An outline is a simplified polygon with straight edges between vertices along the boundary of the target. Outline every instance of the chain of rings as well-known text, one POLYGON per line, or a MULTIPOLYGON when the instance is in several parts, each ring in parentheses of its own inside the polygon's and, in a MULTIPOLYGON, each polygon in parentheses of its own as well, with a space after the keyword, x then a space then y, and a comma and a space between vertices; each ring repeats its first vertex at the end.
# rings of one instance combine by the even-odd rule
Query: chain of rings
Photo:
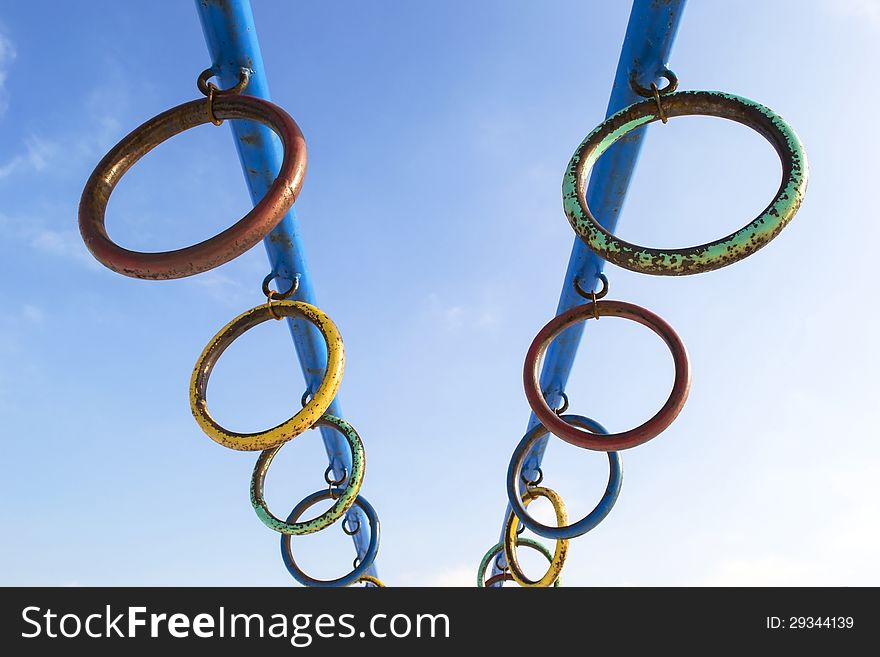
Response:
MULTIPOLYGON (((634 92, 647 100, 636 102, 609 117, 586 137, 572 157, 563 180, 563 205, 570 224, 580 239, 601 258, 632 271, 656 275, 688 275, 714 270, 745 258, 767 244, 791 221, 801 204, 808 183, 808 168, 805 151, 796 133, 778 114, 753 101, 724 92, 706 91, 677 92, 678 78, 666 67, 658 74, 668 82, 661 90, 654 82, 649 89, 639 85, 634 74, 629 81, 634 92), (630 244, 612 235, 592 215, 586 201, 586 187, 590 171, 604 151, 631 132, 659 119, 664 125, 671 116, 714 115, 746 125, 768 139, 780 158, 784 175, 776 196, 758 217, 731 235, 697 247, 664 250, 630 244)), ((653 312, 627 302, 602 300, 608 293, 608 279, 597 270, 594 278, 603 284, 599 292, 582 288, 582 281, 574 279, 574 290, 588 302, 563 312, 543 327, 530 346, 522 374, 527 401, 539 423, 524 436, 514 451, 507 472, 507 494, 510 507, 502 533, 502 541, 487 552, 478 569, 477 586, 495 586, 511 580, 524 587, 558 586, 570 540, 591 531, 608 515, 617 500, 623 480, 619 451, 641 445, 662 433, 681 412, 690 390, 690 368, 687 350, 674 329, 653 312), (570 401, 562 390, 543 391, 540 384, 540 369, 544 354, 555 338, 577 323, 605 316, 615 316, 631 320, 650 328, 665 342, 673 357, 675 373, 673 386, 667 401, 653 417, 638 427, 618 433, 609 433, 598 422, 584 416, 565 414, 570 401), (554 490, 540 486, 544 474, 530 456, 535 445, 550 433, 577 447, 608 453, 609 475, 606 489, 599 503, 583 518, 569 525, 564 502, 554 490), (551 564, 541 579, 528 579, 517 561, 516 547, 522 545, 540 551, 551 564), (557 525, 551 526, 535 521, 526 508, 538 496, 547 499, 553 506, 557 525), (555 551, 519 534, 526 528, 542 537, 556 541, 555 551), (553 410, 546 400, 551 395, 564 401, 561 407, 553 410), (485 580, 488 568, 492 562, 499 573, 485 580)))
MULTIPOLYGON (((267 302, 241 313, 218 332, 199 355, 190 380, 189 396, 192 413, 200 428, 214 441, 236 451, 260 451, 251 479, 250 499, 257 516, 267 527, 281 534, 282 557, 290 574, 302 584, 313 586, 349 586, 360 582, 375 588, 385 585, 368 573, 379 549, 379 519, 374 509, 359 493, 365 473, 365 452, 360 436, 347 421, 327 413, 340 387, 344 366, 344 345, 336 325, 323 311, 308 303, 290 300, 299 287, 299 275, 293 277, 286 292, 269 289, 273 280, 283 278, 273 271, 263 280, 262 290, 267 302), (206 396, 209 377, 221 354, 244 332, 266 321, 286 319, 308 322, 319 331, 327 347, 326 371, 315 390, 304 393, 301 410, 277 426, 253 433, 239 433, 223 427, 208 412, 206 396), (352 455, 350 472, 336 461, 323 473, 327 488, 305 497, 283 520, 270 512, 264 497, 264 481, 273 459, 284 444, 312 428, 330 429, 342 435, 352 455), (332 580, 310 578, 296 563, 291 550, 291 537, 311 534, 327 528, 342 519, 342 530, 349 535, 370 531, 366 550, 356 558, 352 572, 332 580), (322 500, 332 500, 330 508, 312 519, 299 520, 308 508, 322 500)), ((216 74, 212 68, 200 73, 196 84, 206 98, 179 105, 145 122, 111 149, 94 170, 85 186, 79 208, 79 226, 86 246, 99 262, 116 272, 140 279, 175 279, 207 271, 237 257, 265 238, 280 222, 300 193, 306 165, 306 145, 299 127, 285 111, 267 100, 241 94, 250 82, 251 71, 243 68, 236 86, 221 90, 208 80, 216 74), (281 169, 264 197, 236 224, 202 243, 174 251, 144 253, 127 250, 110 240, 105 227, 105 213, 110 194, 128 169, 154 147, 180 132, 209 122, 219 126, 226 119, 246 119, 264 124, 279 136, 284 152, 281 169)))

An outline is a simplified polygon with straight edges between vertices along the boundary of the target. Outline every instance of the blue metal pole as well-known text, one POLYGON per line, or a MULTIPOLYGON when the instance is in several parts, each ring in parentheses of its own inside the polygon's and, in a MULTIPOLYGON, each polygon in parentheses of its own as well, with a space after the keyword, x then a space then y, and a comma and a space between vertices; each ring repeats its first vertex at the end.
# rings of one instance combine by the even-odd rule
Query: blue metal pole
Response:
MULTIPOLYGON (((606 117, 641 99, 630 87, 630 77, 635 73, 637 82, 647 87, 658 78, 667 62, 687 0, 669 0, 663 3, 652 0, 634 0, 607 109, 606 117)), ((600 158, 593 170, 586 194, 589 206, 600 223, 611 232, 615 231, 642 145, 646 128, 639 128, 627 139, 616 143, 600 158)), ((547 351, 541 373, 541 386, 550 407, 559 407, 586 323, 579 323, 558 336, 547 351)), ((596 289, 605 261, 587 248, 580 239, 575 238, 557 309, 557 315, 585 302, 575 291, 574 281, 578 279, 584 290, 596 289)), ((532 479, 540 466, 549 437, 537 443, 526 458, 523 469, 523 475, 532 479)), ((540 423, 533 414, 528 425, 529 431, 540 423)), ((493 568, 493 574, 498 574, 497 563, 493 568)))
MULTIPOLYGON (((241 67, 252 70, 250 81, 244 93, 270 101, 269 89, 251 7, 249 0, 194 0, 214 70, 224 89, 236 85, 241 67)), ((263 197, 279 171, 283 156, 280 140, 271 130, 260 124, 247 121, 229 121, 252 199, 255 204, 263 197)), ((295 211, 291 209, 275 229, 265 238, 264 243, 272 270, 278 274, 276 285, 283 291, 299 274, 299 287, 294 299, 316 305, 315 295, 305 258, 304 248, 295 211)), ((302 320, 287 320, 308 390, 316 389, 325 372, 327 357, 326 346, 317 328, 302 320)), ((351 470, 351 458, 346 441, 330 428, 320 428, 321 434, 336 480, 351 470)), ((363 558, 369 543, 367 532, 359 530, 353 536, 358 558, 363 558)), ((369 527, 369 522, 356 505, 348 514, 350 526, 369 527)), ((343 417, 338 397, 327 410, 334 416, 343 417)), ((368 573, 376 576, 374 567, 368 573)))

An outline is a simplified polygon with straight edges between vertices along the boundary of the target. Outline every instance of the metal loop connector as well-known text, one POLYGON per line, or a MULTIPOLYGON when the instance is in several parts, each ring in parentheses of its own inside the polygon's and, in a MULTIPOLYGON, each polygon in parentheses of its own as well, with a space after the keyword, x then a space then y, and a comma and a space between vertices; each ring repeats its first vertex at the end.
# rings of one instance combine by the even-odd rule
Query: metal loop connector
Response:
POLYGON ((346 481, 347 475, 347 469, 343 466, 343 474, 341 478, 337 480, 335 479, 330 479, 333 472, 333 466, 331 465, 325 470, 324 477, 326 483, 331 486, 338 486, 342 484, 346 481))
POLYGON ((660 99, 660 94, 656 83, 652 82, 651 85, 652 90, 654 99, 658 109, 658 114, 663 124, 666 124, 668 121, 668 117, 667 117, 660 99))
POLYGON ((213 105, 215 96, 238 94, 245 89, 249 81, 251 72, 249 68, 240 68, 239 81, 235 86, 228 89, 221 89, 207 80, 214 76, 213 69, 209 68, 202 72, 197 79, 197 85, 200 91, 207 96, 207 114, 211 122, 216 126, 222 125, 223 121, 215 116, 213 109, 213 105))
POLYGON ((559 407, 554 411, 557 415, 561 415, 567 411, 569 407, 569 398, 565 392, 560 392, 559 395, 562 399, 562 403, 560 407, 559 407))
POLYGON ((208 96, 210 92, 210 88, 213 87, 217 95, 228 95, 241 93, 247 86, 253 71, 245 67, 240 68, 239 73, 239 81, 235 86, 227 89, 220 89, 207 81, 216 75, 213 67, 205 70, 198 76, 197 82, 197 86, 199 90, 203 95, 208 96))
POLYGON ((602 286, 598 292, 592 291, 586 291, 581 285, 580 278, 575 278, 573 281, 574 288, 578 295, 588 300, 595 301, 603 298, 608 294, 609 288, 609 283, 607 277, 604 273, 597 273, 597 277, 602 284, 602 286))
POLYGON ((300 281, 300 274, 296 274, 291 282, 290 288, 283 293, 269 288, 269 284, 274 280, 280 276, 275 272, 270 272, 264 279, 262 283, 262 293, 267 299, 278 300, 286 300, 295 294, 298 289, 300 281))
POLYGON ((269 288, 270 282, 276 278, 278 278, 278 274, 274 272, 270 272, 264 279, 262 283, 262 293, 266 296, 269 312, 275 320, 281 320, 283 317, 278 315, 273 307, 273 301, 280 300, 286 300, 298 290, 300 278, 300 274, 295 275, 290 287, 286 292, 280 292, 269 288))
POLYGON ((346 481, 348 475, 346 467, 343 467, 343 473, 341 478, 337 480, 330 478, 333 470, 333 466, 331 465, 325 470, 324 477, 326 483, 327 483, 331 499, 337 499, 341 493, 340 489, 338 487, 346 481))
POLYGON ((666 95, 674 92, 678 87, 679 81, 676 74, 665 66, 662 70, 657 73, 657 77, 665 79, 668 83, 663 87, 658 89, 655 83, 652 83, 651 87, 644 87, 637 82, 637 71, 633 71, 630 76, 630 86, 634 93, 642 97, 647 98, 655 97, 655 93, 658 95, 666 95))
POLYGON ((341 524, 342 530, 346 535, 351 536, 357 534, 360 530, 360 521, 358 518, 356 526, 353 530, 348 527, 348 517, 345 517, 341 524))
POLYGON ((544 475, 542 470, 539 466, 536 470, 537 472, 537 478, 533 480, 527 479, 521 475, 523 481, 527 487, 532 487, 537 486, 542 483, 544 475))
POLYGON ((657 87, 656 82, 651 82, 650 88, 642 87, 636 80, 636 72, 634 71, 630 78, 630 85, 634 92, 640 96, 647 98, 653 98, 657 106, 659 118, 665 125, 668 121, 668 117, 661 101, 661 96, 674 92, 678 86, 678 78, 671 70, 664 68, 657 76, 664 79, 668 82, 662 89, 657 87))

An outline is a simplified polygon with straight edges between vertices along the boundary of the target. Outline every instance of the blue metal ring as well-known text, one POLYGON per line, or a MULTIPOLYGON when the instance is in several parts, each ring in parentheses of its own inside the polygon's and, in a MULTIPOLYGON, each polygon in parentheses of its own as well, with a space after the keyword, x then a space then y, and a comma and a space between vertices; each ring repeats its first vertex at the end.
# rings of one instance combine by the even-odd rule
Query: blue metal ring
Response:
MULTIPOLYGON (((619 452, 607 452, 610 470, 608 483, 604 494, 596 506, 586 517, 575 523, 561 527, 550 526, 539 523, 529 515, 521 499, 522 494, 519 487, 520 476, 523 465, 534 444, 549 432, 546 428, 539 424, 527 433, 520 442, 514 452, 509 465, 507 477, 507 493, 512 510, 523 525, 535 533, 543 537, 556 540, 577 538, 595 528, 608 514, 613 507, 618 497, 622 483, 622 467, 619 452)), ((577 415, 563 415, 563 419, 570 424, 597 434, 608 434, 607 430, 595 420, 577 415)))
MULTIPOLYGON (((321 580, 313 578, 302 571, 296 563, 291 550, 291 535, 282 534, 280 543, 283 562, 292 577, 305 586, 318 587, 347 587, 366 574, 375 559, 379 549, 379 539, 380 525, 378 515, 372 506, 362 496, 358 495, 353 505, 361 507, 369 522, 370 538, 366 552, 358 566, 349 573, 339 578, 331 580, 321 580)), ((300 515, 316 502, 329 498, 333 495, 333 490, 321 490, 306 497, 292 510, 287 520, 288 523, 296 522, 300 515)))

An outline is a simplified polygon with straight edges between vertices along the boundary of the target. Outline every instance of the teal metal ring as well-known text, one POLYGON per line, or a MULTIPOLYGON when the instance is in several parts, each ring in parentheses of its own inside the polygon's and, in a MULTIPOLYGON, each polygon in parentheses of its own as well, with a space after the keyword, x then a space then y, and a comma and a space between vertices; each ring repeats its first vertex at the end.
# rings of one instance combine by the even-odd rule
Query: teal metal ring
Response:
POLYGON ((335 502, 328 510, 313 519, 301 522, 293 522, 281 520, 272 514, 267 505, 264 496, 264 486, 265 478, 272 461, 277 453, 286 443, 261 452, 254 469, 251 482, 250 495, 252 505, 257 515, 266 526, 275 531, 290 535, 307 535, 321 530, 329 526, 345 515, 354 503, 363 482, 365 467, 365 452, 361 439, 353 427, 343 419, 325 414, 315 423, 315 427, 328 427, 336 430, 342 434, 351 448, 352 466, 345 488, 333 488, 335 502))
MULTIPOLYGON (((489 565, 496 556, 503 553, 503 543, 499 542, 485 554, 478 568, 477 586, 481 588, 485 586, 484 578, 489 565)), ((534 549, 538 551, 542 554, 551 562, 553 561, 553 555, 546 546, 537 541, 527 538, 518 537, 516 541, 516 546, 526 546, 534 549)), ((557 578, 553 585, 555 587, 561 586, 561 578, 557 578)))
POLYGON ((641 273, 657 275, 689 275, 718 269, 747 257, 771 241, 793 218, 800 206, 808 184, 808 164, 802 143, 793 129, 778 115, 766 107, 751 100, 727 93, 714 91, 683 91, 660 96, 665 116, 708 115, 732 120, 754 129, 773 145, 782 163, 782 181, 776 196, 758 217, 742 228, 723 238, 699 246, 677 249, 658 249, 634 245, 616 237, 604 228, 592 215, 585 198, 586 185, 591 169, 602 154, 613 144, 629 133, 661 118, 659 108, 654 99, 639 102, 624 108, 607 119, 589 134, 572 157, 563 180, 563 206, 571 226, 586 245, 604 259, 624 268, 641 273))

